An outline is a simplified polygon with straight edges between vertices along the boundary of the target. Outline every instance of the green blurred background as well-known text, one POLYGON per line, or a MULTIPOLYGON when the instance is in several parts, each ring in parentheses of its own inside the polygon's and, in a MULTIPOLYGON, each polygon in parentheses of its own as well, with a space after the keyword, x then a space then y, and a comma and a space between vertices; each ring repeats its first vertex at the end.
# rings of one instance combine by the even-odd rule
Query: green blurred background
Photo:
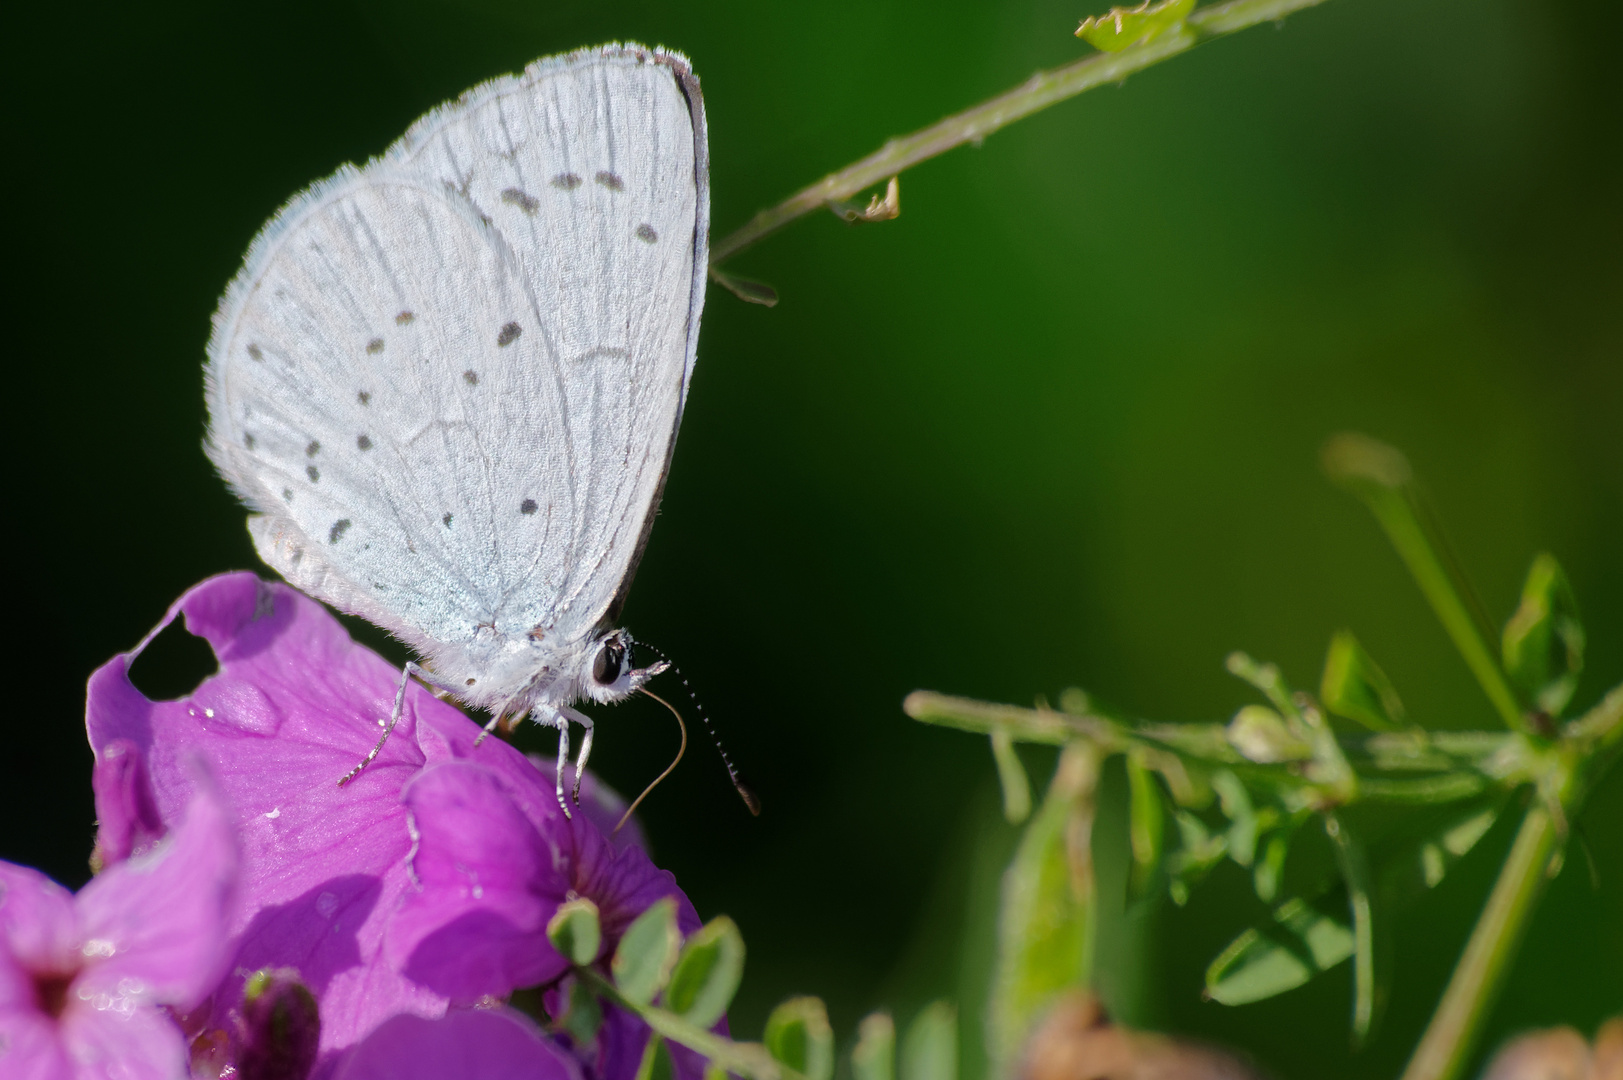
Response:
MULTIPOLYGON (((732 267, 778 286, 783 304, 765 311, 712 289, 690 405, 658 527, 625 618, 680 662, 763 797, 766 815, 750 820, 703 746, 646 807, 653 848, 705 913, 735 915, 752 950, 734 1029, 753 1036, 770 1005, 792 991, 824 995, 842 1040, 867 1008, 957 999, 973 1076, 998 874, 1012 844, 983 741, 906 721, 898 702, 917 686, 1021 703, 1073 684, 1156 719, 1222 719, 1248 697, 1221 659, 1241 647, 1313 685, 1330 632, 1351 626, 1391 674, 1415 717, 1439 727, 1493 726, 1494 717, 1370 519, 1317 473, 1316 449, 1329 432, 1354 427, 1403 446, 1424 476, 1491 611, 1507 616, 1533 551, 1551 549, 1571 574, 1591 637, 1580 708, 1623 677, 1623 116, 1615 56, 1623 15, 1607 0, 1334 0, 1275 29, 1261 26, 1054 109, 903 176, 900 220, 856 229, 821 214, 760 245, 732 267)), ((671 45, 693 56, 710 117, 715 233, 881 143, 1086 52, 1069 32, 1093 7, 1075 2, 396 3, 28 4, 8 17, 7 291, 14 556, 9 671, 16 696, 0 761, 0 854, 80 884, 93 831, 80 687, 93 667, 134 644, 180 592, 209 573, 257 565, 236 506, 201 454, 201 355, 215 301, 261 221, 307 182, 380 151, 428 107, 541 55, 618 38, 671 45)), ((1391 1076, 1415 1042, 1509 840, 1503 825, 1393 930, 1399 977, 1380 1037, 1360 1056, 1348 1051, 1348 971, 1271 1002, 1233 1010, 1198 999, 1202 969, 1255 911, 1242 872, 1218 872, 1182 911, 1161 903, 1123 912, 1109 850, 1102 986, 1126 1020, 1241 1044, 1280 1077, 1391 1076)), ((1490 1042, 1521 1025, 1595 1022, 1623 1007, 1623 773, 1611 775, 1579 822, 1599 883, 1577 855, 1549 889, 1492 1023, 1490 1042)), ((669 718, 637 702, 603 715, 595 765, 622 790, 637 790, 674 750, 669 718)))

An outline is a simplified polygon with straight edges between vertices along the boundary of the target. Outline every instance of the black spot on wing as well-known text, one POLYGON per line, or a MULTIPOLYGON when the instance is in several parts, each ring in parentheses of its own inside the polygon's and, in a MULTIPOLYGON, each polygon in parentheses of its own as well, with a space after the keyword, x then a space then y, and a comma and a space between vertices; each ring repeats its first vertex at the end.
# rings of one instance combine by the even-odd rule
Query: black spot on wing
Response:
POLYGON ((305 452, 308 457, 314 457, 320 451, 321 447, 319 441, 311 440, 305 448, 305 452))
POLYGON ((443 515, 442 522, 444 526, 448 528, 451 527, 453 520, 453 513, 448 512, 443 515))
POLYGON ((463 377, 466 383, 470 385, 477 385, 479 380, 477 373, 470 369, 463 372, 463 377))
POLYGON ((351 526, 351 521, 348 519, 339 519, 333 523, 329 531, 329 544, 336 544, 338 541, 351 526))
POLYGON ((369 405, 371 396, 370 392, 364 391, 359 391, 357 395, 357 400, 360 405, 365 406, 369 405))
POLYGON ((410 324, 415 318, 414 314, 409 310, 403 310, 395 316, 395 324, 403 326, 410 324))
POLYGON ((528 499, 523 500, 520 506, 520 510, 521 514, 530 515, 534 514, 538 507, 535 500, 526 498, 528 499))
POLYGON ((657 242, 658 238, 658 233, 651 225, 644 223, 639 225, 635 231, 635 236, 639 239, 650 244, 657 242))
POLYGON ((539 200, 533 196, 516 187, 509 187, 501 192, 501 202, 517 206, 527 214, 534 214, 539 206, 539 200))
POLYGON ((365 351, 369 354, 374 355, 380 353, 384 350, 384 342, 382 338, 373 338, 367 343, 365 351))
POLYGON ((258 345, 250 343, 246 346, 246 351, 249 357, 256 361, 263 361, 263 352, 258 345))
POLYGON ((243 437, 243 443, 246 449, 252 451, 256 445, 256 440, 254 435, 250 433, 245 433, 243 437))
POLYGON ((307 466, 306 473, 309 479, 312 483, 320 481, 320 473, 315 465, 307 466))
POLYGON ((625 187, 624 181, 616 174, 607 170, 596 172, 594 179, 597 183, 615 192, 623 191, 625 187))
POLYGON ((517 339, 522 333, 522 328, 517 322, 510 322, 501 327, 497 337, 497 343, 499 347, 505 347, 517 339))
POLYGON ((291 488, 285 487, 282 491, 282 496, 285 502, 291 502, 293 496, 293 492, 291 488))
POLYGON ((370 450, 373 444, 369 437, 365 434, 360 434, 357 438, 356 442, 359 450, 364 451, 370 450))
POLYGON ((572 190, 579 187, 583 182, 582 178, 577 174, 570 172, 565 172, 554 176, 550 182, 553 187, 563 190, 572 190))

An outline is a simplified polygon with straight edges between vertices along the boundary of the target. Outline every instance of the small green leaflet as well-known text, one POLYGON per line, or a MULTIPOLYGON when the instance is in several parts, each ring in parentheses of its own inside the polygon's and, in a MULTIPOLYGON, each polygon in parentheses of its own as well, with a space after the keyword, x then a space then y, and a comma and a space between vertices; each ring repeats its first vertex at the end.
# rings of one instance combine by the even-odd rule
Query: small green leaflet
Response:
POLYGON ((1266 931, 1254 927, 1244 932, 1213 961, 1206 974, 1207 996, 1226 1005, 1240 1005, 1266 999, 1304 984, 1313 976, 1349 958, 1354 950, 1354 935, 1345 922, 1325 914, 1295 898, 1277 908, 1266 931))
POLYGON ((1079 27, 1075 34, 1104 52, 1119 52, 1132 45, 1151 40, 1182 24, 1194 7, 1194 0, 1165 0, 1156 4, 1147 0, 1134 8, 1114 7, 1106 15, 1087 17, 1079 27))
POLYGON ((834 1068, 834 1039, 823 1002, 816 997, 794 997, 780 1004, 768 1018, 764 1033, 764 1043, 773 1058, 809 1080, 831 1080, 834 1068))

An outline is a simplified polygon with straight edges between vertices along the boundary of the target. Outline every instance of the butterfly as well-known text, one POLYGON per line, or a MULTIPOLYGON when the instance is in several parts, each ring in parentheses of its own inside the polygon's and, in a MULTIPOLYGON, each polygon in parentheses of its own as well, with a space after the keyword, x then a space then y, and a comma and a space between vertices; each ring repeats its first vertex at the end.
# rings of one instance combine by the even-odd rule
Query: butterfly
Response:
POLYGON ((563 809, 570 722, 583 726, 574 791, 592 749, 593 723, 575 704, 622 700, 667 665, 634 666, 632 635, 616 625, 655 517, 692 375, 706 280, 709 206, 707 141, 700 87, 685 56, 628 43, 541 59, 516 76, 491 80, 421 118, 385 153, 361 167, 345 166, 292 199, 260 232, 215 315, 206 368, 207 455, 252 512, 248 526, 259 555, 297 588, 341 610, 367 618, 413 648, 379 744, 341 783, 373 761, 400 717, 412 677, 494 715, 487 730, 525 716, 558 729, 557 794, 563 809))

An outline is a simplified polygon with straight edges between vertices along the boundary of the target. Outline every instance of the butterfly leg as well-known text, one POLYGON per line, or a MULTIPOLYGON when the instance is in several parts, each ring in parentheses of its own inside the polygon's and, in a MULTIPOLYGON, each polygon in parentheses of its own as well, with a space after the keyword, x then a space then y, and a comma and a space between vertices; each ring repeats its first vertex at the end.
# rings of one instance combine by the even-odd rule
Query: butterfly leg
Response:
POLYGON ((550 706, 537 705, 531 709, 530 718, 543 725, 557 727, 559 732, 559 746, 556 767, 556 795, 566 818, 572 817, 566 800, 564 790, 564 772, 569 756, 569 736, 568 725, 570 717, 564 712, 550 706))
POLYGON ((342 787, 355 777, 378 756, 403 713, 405 696, 411 679, 415 676, 431 686, 448 690, 429 672, 414 661, 408 661, 403 667, 390 717, 380 738, 365 758, 337 782, 342 787))
POLYGON ((585 731, 579 753, 575 763, 575 775, 572 794, 573 800, 578 806, 581 781, 593 745, 594 723, 591 718, 573 708, 563 707, 559 710, 566 722, 572 721, 582 726, 585 731))

